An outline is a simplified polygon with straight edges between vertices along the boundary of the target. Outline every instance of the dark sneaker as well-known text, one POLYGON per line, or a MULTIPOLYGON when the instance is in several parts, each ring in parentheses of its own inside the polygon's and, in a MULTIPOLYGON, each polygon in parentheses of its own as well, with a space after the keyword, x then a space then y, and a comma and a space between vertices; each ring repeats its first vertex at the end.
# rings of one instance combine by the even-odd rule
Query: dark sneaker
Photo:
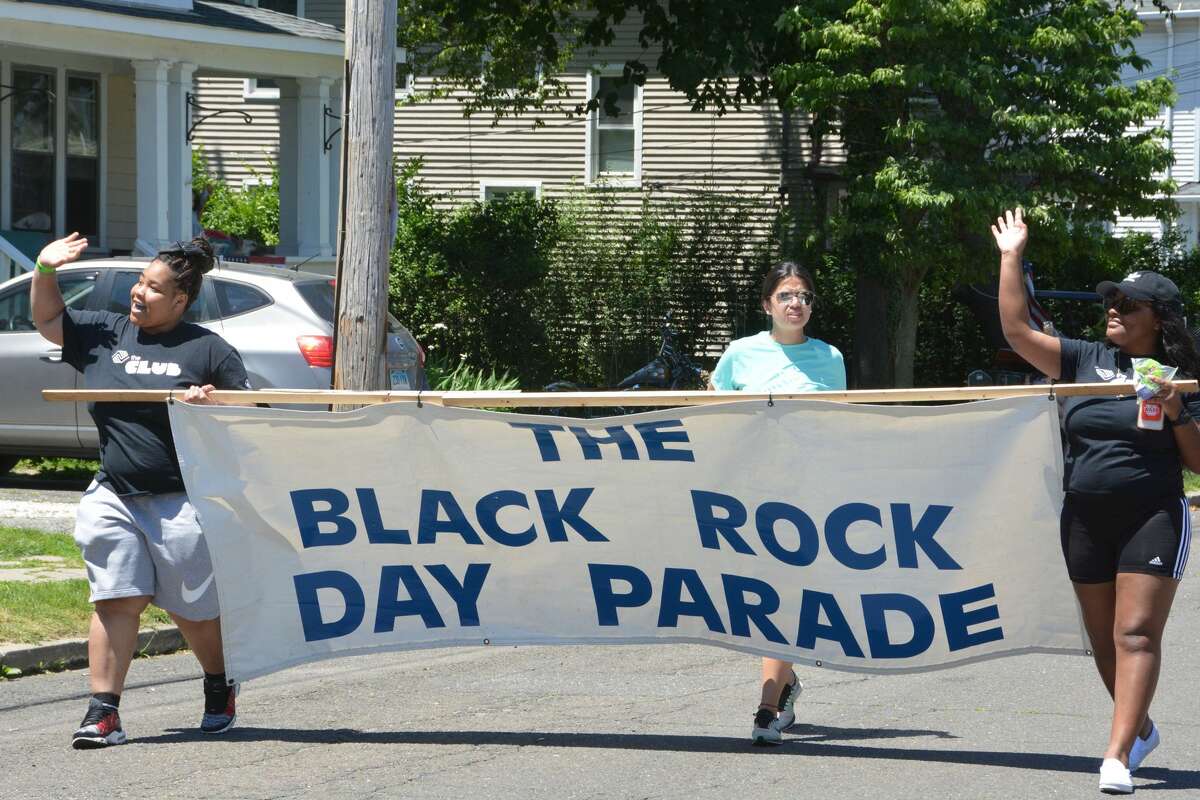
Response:
POLYGON ((794 707, 796 700, 803 690, 803 685, 793 672, 791 682, 784 686, 778 703, 779 711, 775 726, 781 733, 795 723, 794 707))
POLYGON ((239 689, 239 685, 228 686, 219 684, 211 686, 206 680, 204 689, 205 697, 205 711, 200 726, 202 732, 210 734, 219 734, 228 730, 233 726, 236 719, 236 697, 239 689))
POLYGON ((752 743, 757 746, 781 744, 782 739, 780 731, 776 726, 777 714, 774 710, 767 708, 759 708, 754 719, 754 725, 752 733, 752 743))
POLYGON ((80 727, 73 736, 72 745, 74 749, 96 749, 125 743, 127 739, 121 723, 117 707, 92 698, 80 727))

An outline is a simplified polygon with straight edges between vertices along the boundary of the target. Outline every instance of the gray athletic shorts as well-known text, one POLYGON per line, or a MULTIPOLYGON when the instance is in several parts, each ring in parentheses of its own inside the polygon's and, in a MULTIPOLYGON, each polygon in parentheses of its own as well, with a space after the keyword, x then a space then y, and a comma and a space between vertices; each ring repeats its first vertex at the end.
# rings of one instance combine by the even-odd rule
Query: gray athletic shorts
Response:
POLYGON ((122 497, 94 480, 84 494, 78 510, 74 537, 86 563, 91 592, 89 602, 139 596, 151 596, 155 605, 188 620, 199 621, 219 617, 219 607, 210 556, 194 509, 183 492, 122 497))

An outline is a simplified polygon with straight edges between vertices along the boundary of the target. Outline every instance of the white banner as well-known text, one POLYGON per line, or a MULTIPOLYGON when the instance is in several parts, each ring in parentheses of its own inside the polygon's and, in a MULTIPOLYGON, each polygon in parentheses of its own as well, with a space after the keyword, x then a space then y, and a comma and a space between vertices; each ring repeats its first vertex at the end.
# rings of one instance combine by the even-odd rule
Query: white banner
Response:
POLYGON ((376 650, 468 645, 696 642, 839 669, 875 672, 917 671, 1028 651, 1084 653, 1084 641, 1060 551, 1061 456, 1055 404, 1039 397, 936 407, 868 407, 820 401, 743 402, 592 420, 396 405, 339 413, 171 404, 171 421, 189 496, 199 512, 215 566, 228 675, 240 681, 317 659, 376 650))

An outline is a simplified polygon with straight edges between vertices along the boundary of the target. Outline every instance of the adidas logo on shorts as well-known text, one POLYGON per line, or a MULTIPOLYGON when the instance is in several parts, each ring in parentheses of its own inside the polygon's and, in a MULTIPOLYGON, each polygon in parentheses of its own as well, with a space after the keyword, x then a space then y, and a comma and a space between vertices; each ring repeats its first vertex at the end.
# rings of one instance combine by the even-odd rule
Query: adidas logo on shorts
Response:
POLYGON ((1162 566, 1163 563, 1159 557, 1156 556, 1150 560, 1148 564, 1155 566, 1162 566))

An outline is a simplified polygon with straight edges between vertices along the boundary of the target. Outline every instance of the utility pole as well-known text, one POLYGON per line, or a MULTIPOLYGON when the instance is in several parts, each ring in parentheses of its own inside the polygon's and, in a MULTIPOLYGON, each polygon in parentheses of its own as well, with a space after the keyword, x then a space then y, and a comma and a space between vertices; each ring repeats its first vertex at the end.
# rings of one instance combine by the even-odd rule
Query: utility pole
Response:
POLYGON ((350 0, 346 3, 345 72, 342 134, 343 138, 337 264, 337 305, 333 385, 334 389, 373 390, 386 389, 386 323, 390 250, 394 233, 395 188, 393 170, 393 142, 397 5, 395 0, 350 0))

